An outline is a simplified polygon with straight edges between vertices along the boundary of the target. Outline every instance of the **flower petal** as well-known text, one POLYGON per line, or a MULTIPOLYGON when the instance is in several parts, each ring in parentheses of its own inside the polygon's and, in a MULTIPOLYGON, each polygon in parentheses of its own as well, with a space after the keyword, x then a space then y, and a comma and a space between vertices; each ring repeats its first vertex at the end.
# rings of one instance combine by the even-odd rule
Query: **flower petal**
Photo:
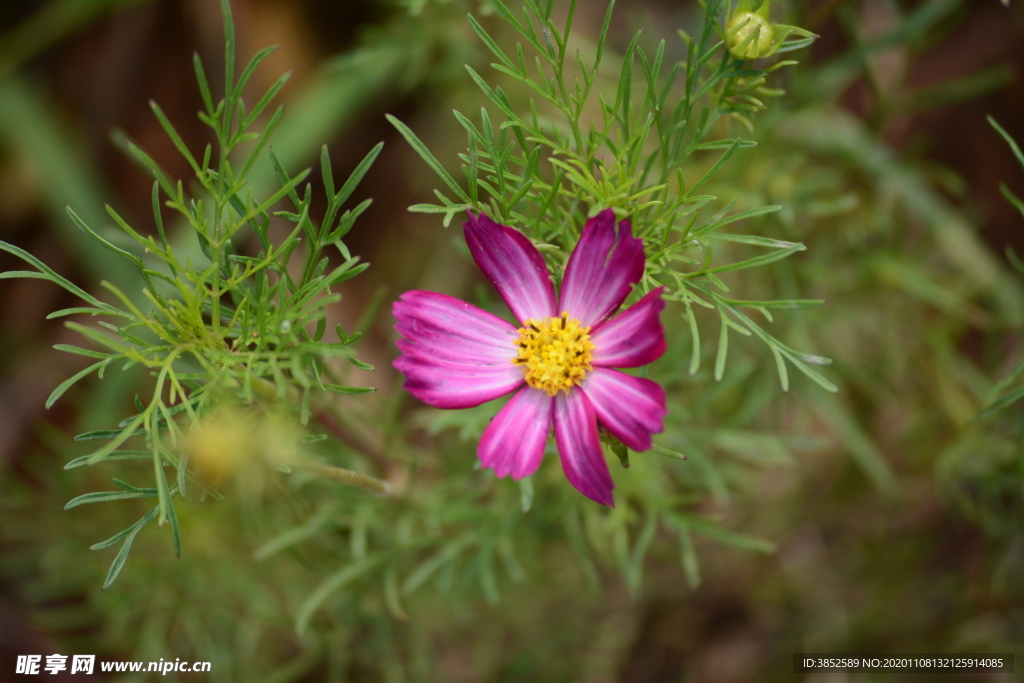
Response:
POLYGON ((474 407, 503 396, 519 387, 523 382, 523 374, 519 368, 510 364, 509 369, 438 361, 418 355, 405 354, 393 361, 393 366, 405 375, 406 380, 403 387, 419 400, 433 407, 447 409, 461 409, 474 407))
POLYGON ((593 366, 614 367, 636 367, 650 363, 662 356, 666 348, 664 333, 659 316, 665 305, 661 296, 664 286, 651 291, 635 304, 620 314, 598 326, 591 334, 591 340, 594 345, 592 362, 593 366))
POLYGON ((545 392, 529 387, 523 387, 499 412, 486 428, 478 447, 478 456, 483 467, 493 469, 497 477, 504 477, 510 474, 516 480, 532 475, 540 465, 551 428, 553 401, 545 392))
POLYGON ((538 320, 556 315, 554 290, 547 268, 541 255, 528 238, 515 229, 495 222, 482 213, 463 224, 468 247, 477 265, 501 296, 517 320, 521 322, 530 319, 538 320))
POLYGON ((568 311, 573 318, 579 319, 582 326, 593 326, 601 322, 617 309, 630 293, 633 284, 639 282, 643 274, 645 261, 642 239, 632 237, 630 222, 623 220, 616 228, 614 211, 608 209, 587 221, 580 238, 568 261, 562 286, 559 312, 568 311))
POLYGON ((595 411, 586 395, 577 389, 573 389, 569 394, 559 392, 554 399, 554 430, 563 470, 570 483, 585 496, 607 506, 614 506, 612 492, 614 485, 602 449, 598 434, 595 411))
POLYGON ((510 363, 517 355, 515 344, 519 334, 514 326, 498 317, 471 304, 444 294, 419 290, 404 292, 393 307, 397 331, 408 340, 410 345, 448 360, 490 362, 503 364, 510 363))
POLYGON ((404 293, 394 305, 393 313, 397 321, 396 329, 404 338, 396 343, 402 354, 392 365, 406 376, 404 388, 424 403, 439 408, 466 408, 476 406, 511 392, 523 383, 523 372, 511 362, 517 356, 514 344, 519 335, 513 326, 490 313, 450 296, 417 290, 404 293))
POLYGON ((664 427, 664 419, 667 414, 665 391, 660 385, 649 379, 631 376, 618 371, 605 368, 596 368, 585 379, 581 387, 592 405, 600 424, 629 448, 637 452, 648 450, 652 444, 652 433, 662 433, 664 427))

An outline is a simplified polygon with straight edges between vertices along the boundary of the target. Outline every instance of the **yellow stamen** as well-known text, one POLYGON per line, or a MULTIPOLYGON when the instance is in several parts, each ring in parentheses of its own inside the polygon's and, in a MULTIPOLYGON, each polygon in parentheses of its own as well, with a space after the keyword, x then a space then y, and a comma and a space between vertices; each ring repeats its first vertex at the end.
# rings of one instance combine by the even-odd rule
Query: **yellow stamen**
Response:
POLYGON ((566 312, 559 317, 524 321, 524 327, 518 330, 520 336, 516 343, 519 353, 512 363, 522 366, 526 382, 530 386, 544 391, 553 398, 560 390, 568 393, 571 387, 580 385, 587 373, 593 369, 591 365, 593 344, 590 340, 590 327, 581 327, 578 320, 569 318, 566 312))

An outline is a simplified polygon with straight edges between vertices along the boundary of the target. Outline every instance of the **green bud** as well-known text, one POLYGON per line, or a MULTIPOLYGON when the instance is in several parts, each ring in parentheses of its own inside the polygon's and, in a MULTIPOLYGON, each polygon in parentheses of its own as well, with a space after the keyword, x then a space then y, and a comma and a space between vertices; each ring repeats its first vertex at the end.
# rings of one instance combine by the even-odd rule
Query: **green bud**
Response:
POLYGON ((727 42, 731 54, 740 59, 755 59, 768 54, 771 49, 774 35, 774 29, 768 20, 755 13, 745 12, 733 16, 730 20, 727 29, 727 42))
MULTIPOLYGON (((769 57, 779 50, 790 35, 795 35, 810 39, 817 36, 799 27, 771 23, 769 19, 770 0, 764 0, 755 8, 750 0, 739 0, 736 7, 729 15, 726 21, 725 40, 729 52, 738 59, 755 59, 769 57)), ((791 49, 799 45, 792 45, 791 49)))

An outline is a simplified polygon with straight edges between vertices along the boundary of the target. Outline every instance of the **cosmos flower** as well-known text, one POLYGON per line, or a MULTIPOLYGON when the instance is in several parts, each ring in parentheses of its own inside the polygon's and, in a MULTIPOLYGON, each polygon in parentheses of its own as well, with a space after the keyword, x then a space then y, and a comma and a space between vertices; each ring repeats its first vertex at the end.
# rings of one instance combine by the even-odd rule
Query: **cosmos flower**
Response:
POLYGON ((628 220, 616 225, 613 210, 606 210, 588 221, 569 259, 558 299, 541 254, 521 232, 480 215, 464 224, 466 241, 477 265, 499 293, 519 323, 518 328, 496 316, 451 296, 420 290, 405 292, 393 306, 401 354, 393 365, 406 376, 405 389, 429 406, 447 409, 470 408, 514 392, 483 433, 477 452, 482 465, 501 477, 510 475, 517 480, 534 473, 540 465, 552 425, 563 470, 570 483, 588 498, 612 507, 614 486, 601 446, 598 425, 636 452, 651 448, 653 434, 663 431, 666 392, 655 382, 611 369, 646 365, 660 357, 666 348, 659 314, 665 305, 658 287, 619 315, 614 315, 641 277, 645 266, 642 240, 633 237, 628 220))

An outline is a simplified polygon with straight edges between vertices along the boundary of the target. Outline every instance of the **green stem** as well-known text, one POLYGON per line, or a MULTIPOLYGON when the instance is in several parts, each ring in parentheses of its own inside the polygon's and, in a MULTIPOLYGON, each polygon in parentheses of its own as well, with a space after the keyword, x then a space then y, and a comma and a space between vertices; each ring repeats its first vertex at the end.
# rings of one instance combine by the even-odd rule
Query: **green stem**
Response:
POLYGON ((297 463, 292 463, 295 467, 312 472, 330 480, 355 486, 380 495, 388 495, 391 491, 390 483, 363 474, 340 467, 307 461, 302 461, 297 463))

